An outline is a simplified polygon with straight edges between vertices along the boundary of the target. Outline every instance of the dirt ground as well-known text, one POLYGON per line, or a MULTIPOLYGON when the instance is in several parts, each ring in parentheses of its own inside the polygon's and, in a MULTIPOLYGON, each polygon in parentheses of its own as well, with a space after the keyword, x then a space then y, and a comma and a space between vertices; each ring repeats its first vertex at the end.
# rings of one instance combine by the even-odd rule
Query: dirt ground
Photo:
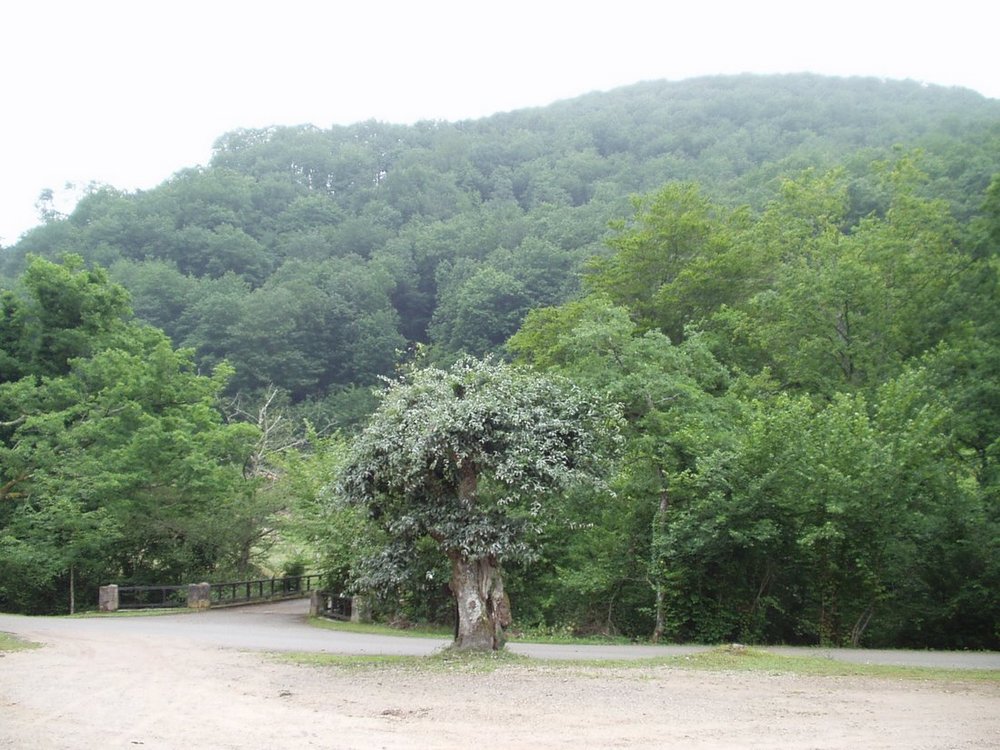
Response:
POLYGON ((351 671, 295 665, 267 653, 234 650, 188 640, 93 629, 44 633, 42 648, 0 655, 0 748, 268 748, 617 748, 1000 748, 1000 684, 698 672, 665 668, 506 666, 493 673, 431 673, 392 669, 351 671))

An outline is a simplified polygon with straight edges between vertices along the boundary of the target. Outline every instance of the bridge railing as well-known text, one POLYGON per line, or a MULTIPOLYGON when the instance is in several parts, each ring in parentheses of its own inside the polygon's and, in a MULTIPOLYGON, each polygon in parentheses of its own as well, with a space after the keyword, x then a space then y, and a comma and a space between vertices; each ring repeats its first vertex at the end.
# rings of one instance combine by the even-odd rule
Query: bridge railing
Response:
POLYGON ((274 599, 293 598, 304 596, 321 585, 322 575, 300 575, 281 578, 261 579, 210 584, 210 606, 220 606, 274 599))
POLYGON ((303 597, 318 589, 322 581, 322 575, 311 574, 278 578, 178 585, 119 586, 113 584, 100 589, 99 607, 101 611, 116 611, 120 609, 165 608, 180 607, 200 609, 282 599, 303 597))
POLYGON ((332 619, 346 621, 356 620, 361 621, 363 617, 370 617, 366 610, 363 598, 333 595, 326 591, 316 589, 311 596, 310 615, 332 619))

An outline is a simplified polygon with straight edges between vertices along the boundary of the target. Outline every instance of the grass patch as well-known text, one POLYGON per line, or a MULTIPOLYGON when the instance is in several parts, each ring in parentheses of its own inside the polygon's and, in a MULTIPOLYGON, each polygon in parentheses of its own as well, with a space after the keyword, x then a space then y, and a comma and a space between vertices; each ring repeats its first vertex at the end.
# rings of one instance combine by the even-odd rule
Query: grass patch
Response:
POLYGON ((508 642, 515 643, 530 643, 564 645, 633 645, 636 641, 623 636, 618 636, 598 634, 590 635, 576 635, 570 630, 554 628, 531 628, 516 632, 510 632, 506 634, 508 642))
POLYGON ((405 628, 395 628, 387 625, 374 623, 363 623, 335 620, 323 617, 310 617, 309 623, 320 628, 342 632, 403 637, 449 639, 453 638, 453 630, 449 627, 436 625, 420 624, 405 628))
POLYGON ((527 657, 507 651, 482 653, 476 652, 457 652, 447 648, 428 656, 376 655, 354 655, 302 652, 293 652, 274 655, 279 659, 301 665, 357 671, 368 670, 392 670, 437 673, 490 673, 507 666, 540 663, 527 657))
POLYGON ((338 668, 348 670, 373 670, 390 669, 415 670, 424 668, 425 662, 429 663, 429 657, 390 655, 362 655, 340 654, 308 652, 285 652, 272 655, 275 659, 305 666, 338 668))
POLYGON ((319 653, 291 653, 275 655, 280 659, 302 665, 350 670, 394 670, 433 673, 489 673, 508 666, 536 668, 540 671, 584 671, 587 675, 599 678, 608 671, 641 670, 662 667, 697 671, 742 672, 776 675, 798 675, 814 677, 856 677, 878 679, 950 682, 1000 682, 1000 670, 980 670, 864 664, 858 664, 817 657, 777 655, 762 649, 725 646, 699 653, 679 656, 615 660, 555 660, 537 659, 504 651, 497 653, 456 652, 444 649, 430 656, 354 655, 319 653))
MULTIPOLYGON (((696 654, 658 658, 645 662, 647 666, 652 665, 704 671, 734 671, 826 677, 867 677, 887 679, 1000 682, 1000 670, 982 670, 850 663, 822 657, 777 655, 764 649, 724 646, 696 654)), ((642 662, 631 661, 628 666, 642 666, 642 662)), ((619 662, 615 666, 625 666, 619 662)))
POLYGON ((39 648, 41 644, 25 640, 12 634, 4 632, 0 632, 0 652, 11 652, 39 648))
POLYGON ((451 648, 447 648, 426 658, 431 661, 437 663, 444 671, 481 672, 492 672, 504 666, 529 664, 533 661, 529 657, 517 654, 505 649, 497 652, 456 651, 451 648))
POLYGON ((103 612, 96 610, 92 610, 71 615, 67 615, 68 618, 78 619, 99 618, 114 618, 145 617, 190 614, 206 610, 191 609, 184 607, 177 608, 159 608, 129 609, 119 610, 112 612, 103 612))
MULTIPOLYGON (((415 624, 403 629, 377 623, 360 623, 338 620, 322 617, 312 617, 309 622, 318 627, 342 632, 407 637, 445 639, 451 639, 454 634, 453 628, 444 625, 424 624, 415 624)), ((626 645, 634 642, 626 638, 596 635, 592 636, 575 636, 568 632, 529 630, 516 633, 507 633, 507 641, 513 643, 535 643, 573 645, 600 645, 615 644, 626 645)))

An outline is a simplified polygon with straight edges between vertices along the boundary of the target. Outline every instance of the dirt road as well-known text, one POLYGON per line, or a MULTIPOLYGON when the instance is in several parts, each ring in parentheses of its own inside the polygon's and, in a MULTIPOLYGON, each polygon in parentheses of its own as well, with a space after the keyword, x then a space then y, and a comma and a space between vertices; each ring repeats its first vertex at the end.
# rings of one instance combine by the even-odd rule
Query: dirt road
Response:
MULTIPOLYGON (((1000 684, 959 681, 946 683, 739 673, 704 673, 649 666, 635 668, 510 666, 490 674, 418 672, 399 669, 353 671, 296 666, 259 652, 290 650, 426 653, 441 645, 437 641, 342 634, 305 626, 301 603, 166 617, 81 619, 0 617, 0 631, 14 632, 45 644, 41 649, 6 654, 0 660, 0 748, 450 748, 487 745, 493 748, 687 747, 692 748, 1000 748, 1000 684)), ((986 668, 998 655, 980 655, 986 668)), ((577 656, 567 649, 554 649, 559 656, 577 656)), ((522 643, 517 649, 543 653, 522 643)))

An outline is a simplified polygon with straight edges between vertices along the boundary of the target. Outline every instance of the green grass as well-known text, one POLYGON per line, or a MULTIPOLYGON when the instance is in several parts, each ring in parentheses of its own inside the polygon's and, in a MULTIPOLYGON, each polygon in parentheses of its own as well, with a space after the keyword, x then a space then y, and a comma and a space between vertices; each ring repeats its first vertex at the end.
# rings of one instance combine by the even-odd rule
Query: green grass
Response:
POLYGON ((950 682, 1000 682, 1000 670, 975 670, 846 663, 819 657, 777 655, 762 649, 726 646, 691 655, 621 660, 542 660, 519 655, 506 651, 495 654, 462 653, 445 650, 430 656, 345 655, 322 653, 292 653, 277 655, 280 659, 303 665, 350 670, 385 670, 418 671, 431 673, 468 672, 487 673, 511 666, 548 671, 585 671, 596 678, 612 670, 645 670, 660 668, 721 672, 745 672, 776 675, 797 675, 819 677, 856 677, 880 679, 950 682))
POLYGON ((447 626, 420 624, 407 628, 396 628, 381 624, 373 623, 359 623, 335 620, 322 617, 312 617, 309 622, 316 627, 342 632, 421 638, 449 639, 453 638, 453 629, 447 626))
POLYGON ((1000 682, 1000 670, 981 670, 849 663, 821 657, 780 655, 756 648, 723 646, 703 652, 681 656, 659 657, 643 661, 587 662, 573 662, 578 666, 613 666, 617 668, 631 668, 652 666, 704 671, 733 671, 769 674, 790 674, 823 677, 863 677, 912 680, 1000 682))
POLYGON ((39 648, 40 644, 25 640, 9 633, 0 632, 0 652, 9 652, 39 648))
POLYGON ((592 635, 575 635, 572 631, 564 629, 543 629, 533 628, 515 633, 507 632, 507 641, 513 643, 532 643, 561 645, 630 645, 637 642, 624 636, 616 636, 596 634, 592 635))
MULTIPOLYGON (((309 620, 316 627, 343 632, 422 638, 449 639, 453 638, 453 629, 448 626, 428 624, 417 624, 407 628, 398 628, 376 623, 359 623, 316 617, 309 620)), ((533 643, 587 645, 628 644, 633 643, 629 639, 606 636, 575 637, 570 633, 555 631, 546 632, 538 631, 527 631, 519 634, 507 634, 508 641, 512 643, 533 643)))
POLYGON ((487 653, 459 652, 444 649, 429 656, 373 655, 347 655, 323 653, 297 652, 275 655, 279 659, 306 666, 336 668, 350 671, 371 670, 413 671, 435 673, 489 673, 508 666, 541 663, 526 657, 507 651, 487 653))
POLYGON ((205 610, 189 609, 185 607, 177 608, 157 608, 135 609, 118 610, 114 612, 104 612, 93 610, 82 612, 66 616, 75 619, 98 618, 111 618, 144 617, 174 615, 189 614, 205 610))

